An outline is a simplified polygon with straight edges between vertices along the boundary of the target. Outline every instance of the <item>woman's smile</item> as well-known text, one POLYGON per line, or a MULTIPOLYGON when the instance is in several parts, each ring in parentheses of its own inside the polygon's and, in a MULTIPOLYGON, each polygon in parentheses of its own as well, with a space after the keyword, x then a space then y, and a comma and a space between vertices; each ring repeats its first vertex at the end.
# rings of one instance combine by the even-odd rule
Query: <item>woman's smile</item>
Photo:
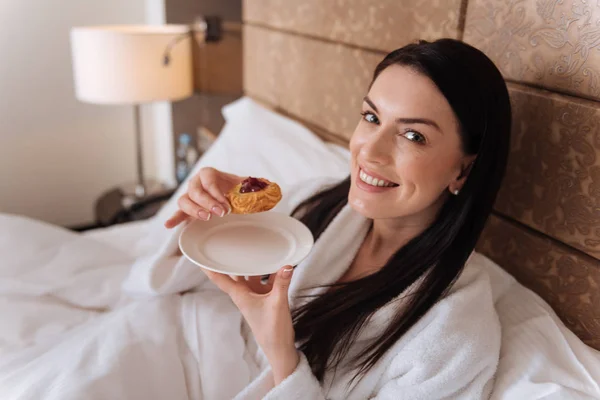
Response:
POLYGON ((356 174, 356 184, 359 189, 372 193, 379 193, 388 192, 400 186, 396 183, 386 179, 375 173, 358 166, 358 174, 356 174))

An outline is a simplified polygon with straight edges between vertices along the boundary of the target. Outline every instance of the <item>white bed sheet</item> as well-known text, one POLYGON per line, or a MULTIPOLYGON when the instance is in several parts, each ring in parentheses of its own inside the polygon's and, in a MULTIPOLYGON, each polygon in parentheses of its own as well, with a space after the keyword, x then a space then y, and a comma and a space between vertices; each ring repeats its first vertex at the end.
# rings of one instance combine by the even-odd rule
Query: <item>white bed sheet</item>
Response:
POLYGON ((98 228, 86 231, 82 233, 84 236, 92 238, 98 241, 109 245, 129 254, 135 258, 143 255, 143 250, 138 245, 139 241, 147 232, 153 222, 152 218, 147 220, 137 221, 120 224, 102 228, 98 228))

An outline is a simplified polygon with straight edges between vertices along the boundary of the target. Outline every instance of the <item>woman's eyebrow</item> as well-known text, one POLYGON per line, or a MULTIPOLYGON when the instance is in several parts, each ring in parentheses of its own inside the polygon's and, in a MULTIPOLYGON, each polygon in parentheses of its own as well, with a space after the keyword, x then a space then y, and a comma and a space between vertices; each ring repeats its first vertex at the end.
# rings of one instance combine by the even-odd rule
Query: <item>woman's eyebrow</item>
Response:
MULTIPOLYGON (((422 124, 431 126, 436 129, 441 133, 442 132, 440 128, 436 122, 432 120, 424 118, 397 118, 396 121, 397 123, 412 124, 422 124)), ((376 112, 378 112, 378 109, 369 97, 366 96, 362 99, 376 112)))
POLYGON ((378 110, 376 106, 374 104, 367 95, 362 99, 376 112, 378 112, 378 110))
POLYGON ((410 124, 422 124, 431 126, 436 129, 441 133, 443 133, 435 121, 429 119, 423 118, 399 118, 395 121, 399 123, 410 124))

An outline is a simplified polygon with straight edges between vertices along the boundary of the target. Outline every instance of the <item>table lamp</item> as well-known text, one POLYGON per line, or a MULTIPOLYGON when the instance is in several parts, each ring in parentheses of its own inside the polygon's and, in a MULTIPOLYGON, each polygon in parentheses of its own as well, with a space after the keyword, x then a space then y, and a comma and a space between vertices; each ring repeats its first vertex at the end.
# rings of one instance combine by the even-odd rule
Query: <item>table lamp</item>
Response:
POLYGON ((137 180, 133 190, 124 186, 121 190, 124 191, 121 201, 125 207, 148 196, 161 186, 151 184, 145 180, 142 157, 142 144, 140 114, 140 105, 156 101, 173 101, 185 98, 193 94, 193 72, 192 39, 190 26, 179 25, 144 26, 138 25, 76 27, 71 30, 72 61, 76 96, 80 101, 99 104, 126 105, 133 105, 136 143, 137 180))

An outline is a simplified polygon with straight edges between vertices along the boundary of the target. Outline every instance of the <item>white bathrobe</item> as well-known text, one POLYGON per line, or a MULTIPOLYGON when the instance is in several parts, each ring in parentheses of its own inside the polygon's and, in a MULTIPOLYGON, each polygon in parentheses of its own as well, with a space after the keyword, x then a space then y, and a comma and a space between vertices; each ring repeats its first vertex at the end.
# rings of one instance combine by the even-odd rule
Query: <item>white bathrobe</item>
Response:
MULTIPOLYGON (((294 373, 275 388, 270 368, 266 368, 261 375, 239 394, 235 399, 279 399, 284 400, 319 399, 396 399, 426 400, 441 399, 477 399, 488 398, 492 390, 495 372, 498 364, 501 338, 499 321, 494 306, 491 286, 488 275, 478 262, 468 262, 462 274, 447 296, 438 303, 400 340, 384 356, 362 379, 350 386, 354 371, 343 366, 337 371, 328 371, 322 386, 315 378, 304 355, 294 373)), ((369 222, 346 205, 323 233, 309 257, 296 268, 290 287, 290 300, 292 308, 299 303, 294 299, 299 290, 336 282, 344 273, 353 259, 369 228, 369 222)), ((357 353, 373 338, 377 338, 384 330, 402 304, 402 300, 391 303, 376 312, 359 335, 350 351, 350 356, 357 353)), ((314 289, 308 292, 314 294, 326 289, 314 289)))

